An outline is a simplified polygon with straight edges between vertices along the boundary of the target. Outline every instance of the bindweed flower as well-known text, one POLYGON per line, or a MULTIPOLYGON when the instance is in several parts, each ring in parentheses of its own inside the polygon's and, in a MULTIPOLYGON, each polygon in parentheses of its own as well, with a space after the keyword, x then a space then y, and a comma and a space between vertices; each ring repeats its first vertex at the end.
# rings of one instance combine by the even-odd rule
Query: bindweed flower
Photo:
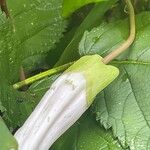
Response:
POLYGON ((96 95, 115 79, 119 73, 118 69, 114 66, 106 65, 102 62, 102 58, 98 55, 92 55, 90 56, 85 56, 80 59, 76 62, 70 67, 53 83, 51 87, 46 93, 35 109, 31 114, 22 127, 15 133, 15 137, 19 144, 19 150, 48 150, 53 143, 71 126, 76 122, 79 118, 89 107, 92 103, 96 95))

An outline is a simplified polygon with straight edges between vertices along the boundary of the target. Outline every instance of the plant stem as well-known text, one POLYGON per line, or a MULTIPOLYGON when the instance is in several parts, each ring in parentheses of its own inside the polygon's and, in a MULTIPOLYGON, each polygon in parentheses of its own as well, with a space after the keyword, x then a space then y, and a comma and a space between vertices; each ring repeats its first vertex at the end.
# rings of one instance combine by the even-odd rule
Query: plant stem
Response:
POLYGON ((107 64, 118 56, 123 52, 129 48, 129 47, 133 42, 135 38, 135 16, 134 9, 130 0, 125 0, 126 3, 128 8, 130 19, 130 34, 127 40, 118 48, 110 53, 105 57, 104 57, 103 61, 106 65, 107 64))
POLYGON ((27 79, 17 83, 13 85, 13 86, 14 89, 18 89, 26 85, 28 85, 34 82, 47 76, 48 76, 61 72, 65 70, 71 65, 73 64, 73 62, 69 62, 71 63, 68 63, 64 65, 54 68, 38 74, 27 79))
POLYGON ((0 5, 2 12, 5 12, 7 18, 11 17, 10 16, 9 11, 7 7, 6 0, 0 0, 0 5))
POLYGON ((22 81, 26 79, 24 70, 22 66, 20 68, 20 81, 22 81))

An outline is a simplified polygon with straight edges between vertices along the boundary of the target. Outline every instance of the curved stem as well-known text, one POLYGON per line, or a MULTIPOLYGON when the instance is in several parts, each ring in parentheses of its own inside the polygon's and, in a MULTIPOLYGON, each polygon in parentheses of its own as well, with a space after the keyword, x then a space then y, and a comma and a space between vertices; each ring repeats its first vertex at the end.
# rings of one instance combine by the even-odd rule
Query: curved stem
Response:
POLYGON ((38 74, 27 79, 17 83, 13 85, 13 86, 14 89, 18 89, 26 85, 28 85, 34 82, 47 76, 48 76, 61 72, 65 70, 71 65, 73 64, 73 62, 69 62, 71 63, 68 63, 64 65, 54 68, 38 74))
POLYGON ((104 57, 103 61, 106 65, 107 64, 118 56, 128 48, 133 42, 135 38, 135 16, 134 9, 130 0, 125 0, 126 3, 128 8, 130 19, 130 34, 127 40, 118 48, 110 53, 105 57, 104 57))

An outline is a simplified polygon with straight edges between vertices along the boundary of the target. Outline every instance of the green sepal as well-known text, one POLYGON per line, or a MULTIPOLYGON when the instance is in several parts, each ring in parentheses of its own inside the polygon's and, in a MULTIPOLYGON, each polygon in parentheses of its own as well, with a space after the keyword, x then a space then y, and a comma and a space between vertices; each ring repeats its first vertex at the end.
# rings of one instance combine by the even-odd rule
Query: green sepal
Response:
POLYGON ((96 95, 101 91, 108 85, 118 76, 119 72, 118 68, 117 68, 113 66, 104 64, 102 61, 102 57, 98 55, 90 55, 88 56, 84 56, 81 58, 65 71, 65 73, 70 72, 78 72, 83 74, 84 75, 87 82, 86 91, 87 95, 87 99, 88 105, 91 105, 96 95))
POLYGON ((8 129, 1 117, 0 118, 0 150, 18 150, 18 146, 17 142, 11 133, 8 129))

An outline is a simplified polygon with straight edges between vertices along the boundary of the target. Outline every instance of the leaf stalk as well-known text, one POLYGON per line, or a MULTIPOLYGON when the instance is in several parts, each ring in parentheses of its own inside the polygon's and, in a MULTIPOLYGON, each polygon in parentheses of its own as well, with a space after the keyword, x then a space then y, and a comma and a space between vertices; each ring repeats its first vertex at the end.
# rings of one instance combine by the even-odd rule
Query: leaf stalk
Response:
POLYGON ((129 48, 129 47, 133 42, 135 38, 136 29, 135 28, 135 14, 133 6, 130 0, 125 0, 126 3, 128 8, 130 21, 130 34, 127 40, 118 48, 110 53, 105 57, 104 57, 103 61, 106 65, 107 64, 111 61, 117 57, 122 53, 129 48))
POLYGON ((14 89, 19 89, 24 86, 27 85, 28 85, 38 80, 51 75, 61 72, 65 70, 71 65, 73 64, 73 62, 69 62, 71 63, 68 63, 64 65, 54 68, 48 70, 38 74, 22 81, 15 84, 13 86, 14 89))

